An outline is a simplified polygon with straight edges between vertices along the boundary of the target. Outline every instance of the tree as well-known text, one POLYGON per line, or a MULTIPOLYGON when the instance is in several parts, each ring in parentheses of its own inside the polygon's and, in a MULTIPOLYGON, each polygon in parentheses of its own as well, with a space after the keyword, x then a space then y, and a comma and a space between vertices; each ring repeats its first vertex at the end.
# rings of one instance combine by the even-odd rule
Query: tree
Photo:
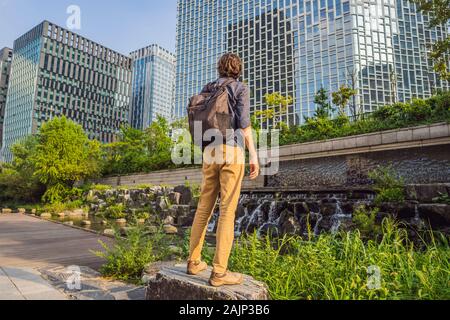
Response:
POLYGON ((355 67, 351 67, 353 68, 347 68, 347 75, 349 79, 350 88, 355 91, 355 93, 352 97, 352 102, 349 106, 350 113, 353 118, 357 119, 361 113, 361 108, 357 106, 356 97, 358 93, 358 77, 359 73, 357 68, 355 67))
POLYGON ((46 186, 46 191, 43 197, 44 202, 54 203, 67 200, 75 183, 79 181, 97 176, 100 171, 100 143, 97 141, 90 141, 80 125, 64 117, 60 117, 43 124, 37 137, 38 141, 36 149, 31 157, 35 170, 34 175, 38 178, 40 182, 46 186))
POLYGON ((315 97, 314 102, 318 106, 316 109, 314 116, 316 118, 330 118, 332 113, 334 112, 334 108, 332 106, 329 101, 328 91, 322 87, 317 93, 315 97))
POLYGON ((150 163, 149 170, 156 170, 164 168, 168 168, 173 166, 172 160, 172 156, 171 152, 174 143, 171 138, 171 127, 168 122, 165 118, 161 116, 157 116, 157 120, 152 123, 149 128, 145 129, 145 136, 150 163))
POLYGON ((284 96, 278 92, 274 92, 276 93, 267 94, 264 96, 266 104, 269 107, 265 110, 256 112, 255 115, 256 117, 260 117, 262 122, 268 121, 272 121, 272 125, 275 129, 281 120, 281 117, 286 113, 287 107, 293 103, 293 98, 290 96, 284 96))
POLYGON ((332 93, 332 102, 339 107, 339 110, 340 116, 346 116, 346 114, 345 110, 351 98, 357 94, 357 91, 346 86, 347 85, 342 85, 337 92, 332 93))
POLYGON ((13 145, 11 149, 13 156, 13 162, 9 164, 0 164, 0 201, 12 201, 17 203, 32 202, 38 202, 41 198, 45 190, 45 188, 34 175, 34 164, 31 160, 31 156, 34 154, 38 142, 36 137, 30 136, 25 139, 13 145))
MULTIPOLYGON (((410 0, 411 2, 416 4, 419 12, 429 15, 430 19, 429 26, 430 28, 442 26, 445 30, 450 19, 450 0, 410 0)), ((450 35, 446 38, 433 44, 430 57, 433 62, 435 71, 440 75, 443 80, 450 81, 449 61, 450 49, 450 35)))
POLYGON ((103 146, 103 155, 104 159, 103 174, 107 175, 110 174, 125 174, 143 172, 147 169, 149 156, 146 147, 144 132, 125 125, 121 130, 119 141, 113 143, 107 144, 103 146))

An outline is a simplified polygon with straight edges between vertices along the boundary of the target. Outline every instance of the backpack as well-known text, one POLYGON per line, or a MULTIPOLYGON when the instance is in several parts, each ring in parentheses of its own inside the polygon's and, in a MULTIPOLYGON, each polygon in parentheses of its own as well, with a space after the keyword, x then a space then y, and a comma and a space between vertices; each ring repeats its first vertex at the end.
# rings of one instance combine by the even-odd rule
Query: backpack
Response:
POLYGON ((193 96, 189 101, 189 104, 187 109, 190 132, 195 145, 205 148, 203 140, 204 135, 207 130, 218 130, 226 142, 232 132, 233 133, 232 119, 232 115, 229 109, 227 86, 236 81, 233 79, 225 81, 221 86, 217 82, 209 83, 201 94, 193 96), (195 123, 199 121, 202 125, 201 138, 198 132, 195 135, 195 123))

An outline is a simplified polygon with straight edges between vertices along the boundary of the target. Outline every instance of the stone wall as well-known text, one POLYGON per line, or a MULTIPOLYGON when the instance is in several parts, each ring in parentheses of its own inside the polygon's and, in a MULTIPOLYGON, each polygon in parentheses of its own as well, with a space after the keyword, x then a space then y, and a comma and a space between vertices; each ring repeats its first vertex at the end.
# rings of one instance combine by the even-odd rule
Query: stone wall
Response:
MULTIPOLYGON (((370 187, 370 181, 367 176, 369 171, 379 166, 392 166, 397 173, 404 178, 407 184, 450 183, 450 123, 439 123, 430 125, 379 132, 316 142, 284 146, 280 147, 278 159, 271 159, 279 162, 279 171, 275 176, 259 177, 256 181, 244 180, 243 190, 249 190, 260 189, 264 187, 304 189, 336 189, 352 187, 370 187)), ((202 176, 200 168, 192 168, 160 171, 147 174, 107 177, 96 182, 113 186, 133 186, 141 184, 164 185, 175 186, 187 183, 194 184, 201 184, 202 176)))
MULTIPOLYGON (((96 181, 98 183, 108 185, 115 187, 120 186, 134 186, 142 184, 161 185, 173 186, 182 185, 188 183, 191 185, 200 185, 202 181, 202 173, 200 168, 193 168, 189 169, 178 169, 161 171, 145 174, 140 174, 121 176, 115 176, 103 178, 96 181)), ((247 178, 244 179, 243 186, 244 189, 252 189, 264 187, 264 177, 260 177, 256 181, 252 181, 247 178)))
POLYGON ((371 182, 368 178, 368 172, 379 166, 392 166, 399 176, 403 177, 406 184, 418 184, 445 183, 450 182, 450 125, 446 123, 387 131, 337 139, 320 142, 280 147, 279 173, 267 178, 266 187, 309 189, 355 187, 368 187, 371 182))
POLYGON ((393 150, 337 156, 333 156, 316 159, 304 159, 281 162, 279 173, 268 178, 268 187, 277 187, 307 189, 350 187, 368 187, 371 183, 367 173, 379 166, 392 166, 395 172, 404 179, 406 184, 419 184, 442 183, 450 182, 450 145, 393 150))

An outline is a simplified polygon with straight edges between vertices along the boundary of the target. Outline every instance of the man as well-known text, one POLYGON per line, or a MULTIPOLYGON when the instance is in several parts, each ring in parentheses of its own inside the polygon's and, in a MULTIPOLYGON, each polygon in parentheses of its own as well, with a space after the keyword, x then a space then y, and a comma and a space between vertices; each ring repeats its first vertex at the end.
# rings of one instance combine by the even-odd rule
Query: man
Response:
MULTIPOLYGON (((235 226, 235 215, 240 195, 242 182, 245 171, 245 145, 248 149, 250 158, 250 179, 256 179, 259 175, 260 168, 256 150, 254 145, 250 117, 250 102, 249 91, 246 85, 238 80, 242 72, 242 62, 237 55, 229 53, 221 57, 218 64, 219 79, 213 84, 221 86, 225 84, 228 91, 228 102, 231 115, 231 123, 237 138, 213 143, 204 152, 203 179, 199 203, 192 229, 190 243, 190 257, 188 263, 188 274, 196 275, 207 269, 207 264, 201 261, 201 255, 208 224, 214 209, 220 192, 220 215, 218 223, 216 249, 210 281, 211 286, 217 286, 241 284, 243 280, 243 275, 228 271, 228 261, 233 246, 235 226), (223 159, 217 161, 218 157, 223 159)), ((203 91, 208 90, 210 83, 203 91)))

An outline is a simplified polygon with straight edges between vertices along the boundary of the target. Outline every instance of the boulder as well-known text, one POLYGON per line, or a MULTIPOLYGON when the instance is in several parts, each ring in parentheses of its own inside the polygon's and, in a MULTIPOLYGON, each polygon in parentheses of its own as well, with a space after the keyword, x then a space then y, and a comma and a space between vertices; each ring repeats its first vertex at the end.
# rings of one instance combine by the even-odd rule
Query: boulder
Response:
POLYGON ((309 209, 306 203, 304 202, 295 202, 291 204, 290 204, 288 208, 288 209, 294 213, 297 218, 298 218, 309 213, 309 209))
POLYGON ((167 210, 169 206, 168 205, 166 197, 160 196, 156 198, 156 207, 157 211, 162 211, 167 210))
POLYGON ((165 233, 169 235, 176 234, 178 233, 178 229, 174 226, 170 225, 164 225, 164 227, 163 228, 165 233))
POLYGON ((26 212, 26 209, 24 208, 19 208, 18 211, 18 213, 23 214, 27 213, 26 212))
POLYGON ((181 193, 175 192, 173 192, 169 194, 169 200, 171 204, 175 205, 179 205, 182 197, 181 193))
POLYGON ((440 183, 442 184, 436 183, 438 184, 425 184, 407 185, 405 188, 406 194, 406 198, 410 200, 414 200, 418 201, 422 203, 432 203, 434 198, 439 196, 439 193, 445 194, 450 191, 450 184, 446 183, 440 183))
POLYGON ((174 218, 172 216, 168 216, 166 217, 162 220, 162 223, 165 225, 173 225, 174 223, 174 218))
POLYGON ((446 227, 450 226, 450 205, 442 204, 423 204, 419 206, 419 213, 421 218, 428 220, 433 228, 439 228, 446 227))
POLYGON ((71 226, 75 225, 74 224, 74 222, 72 221, 71 221, 64 222, 64 225, 71 226))
POLYGON ((193 199, 193 197, 191 189, 189 187, 182 185, 175 187, 173 191, 180 194, 180 199, 179 204, 184 205, 189 205, 193 199))
POLYGON ((112 229, 105 229, 103 232, 104 235, 113 237, 114 235, 115 237, 115 231, 112 229))
POLYGON ((281 234, 285 234, 292 235, 298 234, 300 232, 301 226, 299 222, 293 213, 287 210, 286 210, 281 213, 281 214, 279 222, 279 227, 281 234))
POLYGON ((52 217, 51 213, 43 213, 39 216, 44 219, 48 219, 52 218, 52 217))
POLYGON ((329 199, 326 200, 328 201, 323 200, 321 205, 320 206, 320 213, 324 216, 331 216, 335 214, 337 210, 337 203, 329 201, 329 199))
POLYGON ((76 217, 80 217, 85 215, 85 213, 83 209, 78 209, 68 212, 68 215, 71 216, 76 217))
POLYGON ((409 201, 399 206, 397 214, 397 218, 402 219, 406 219, 404 220, 410 219, 415 217, 416 215, 417 210, 418 202, 413 201, 409 201))
POLYGON ((11 214, 12 212, 12 210, 8 208, 4 208, 3 210, 2 208, 2 213, 5 214, 11 214))
POLYGON ((81 225, 85 226, 89 226, 93 223, 91 221, 87 220, 83 220, 81 223, 81 225))
POLYGON ((65 217, 65 213, 63 212, 59 212, 61 213, 57 213, 56 216, 60 218, 64 218, 65 217))
POLYGON ((261 282, 255 280, 249 276, 244 276, 244 281, 243 285, 227 286, 217 288, 210 286, 208 282, 211 272, 211 268, 196 276, 190 276, 186 274, 186 265, 174 265, 176 266, 162 268, 157 274, 149 279, 146 290, 146 299, 149 300, 238 300, 269 300, 269 294, 266 286, 261 282))
POLYGON ((119 219, 116 219, 116 223, 119 224, 126 224, 127 222, 127 220, 123 218, 119 219))
POLYGON ((181 217, 189 216, 191 212, 191 207, 188 205, 173 205, 169 210, 168 214, 174 218, 181 217))

